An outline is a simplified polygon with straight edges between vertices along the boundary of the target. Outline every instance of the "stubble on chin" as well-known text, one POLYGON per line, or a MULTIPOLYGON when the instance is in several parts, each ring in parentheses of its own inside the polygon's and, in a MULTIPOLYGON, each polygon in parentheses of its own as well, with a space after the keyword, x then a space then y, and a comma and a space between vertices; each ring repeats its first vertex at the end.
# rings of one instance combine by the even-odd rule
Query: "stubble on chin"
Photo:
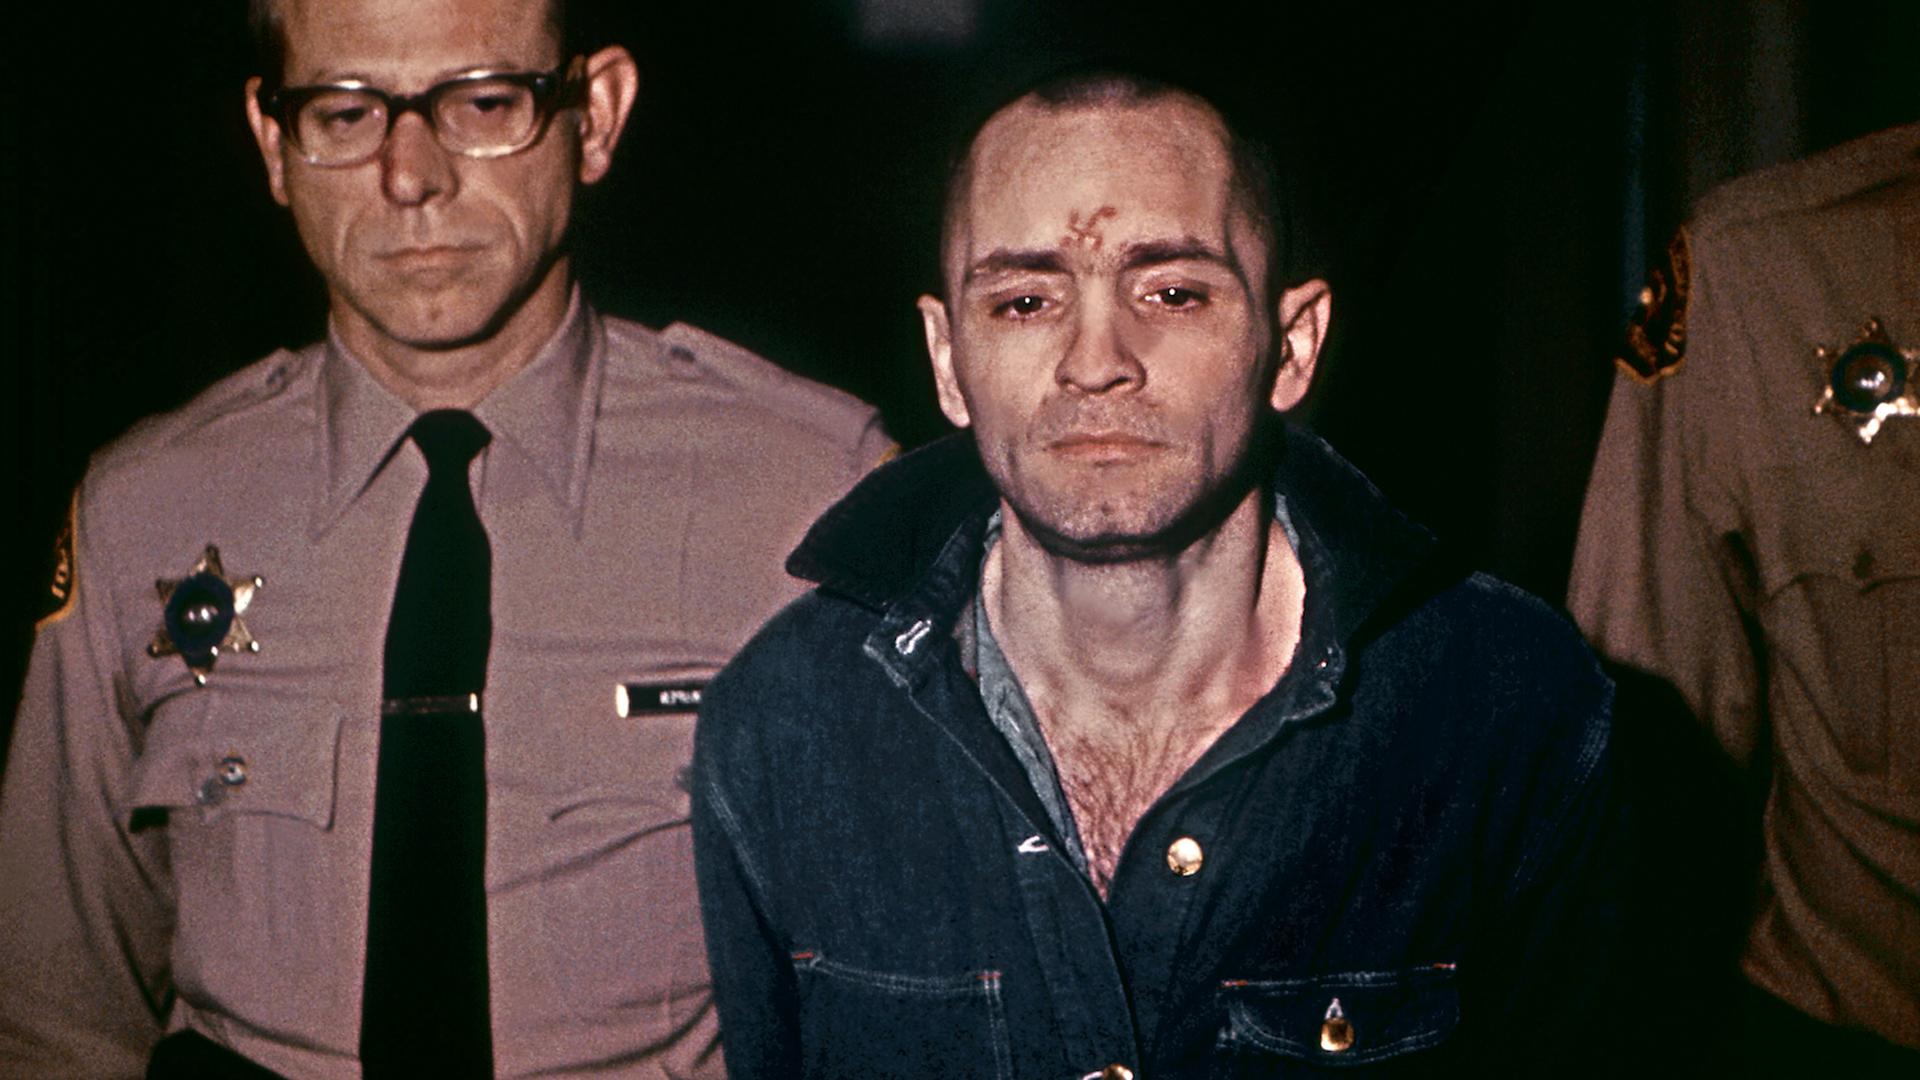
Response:
POLYGON ((1180 514, 1195 501, 1197 494, 1163 471, 1135 463, 1124 466, 1093 466, 1045 461, 1041 450, 1037 468, 1018 468, 1018 473, 995 479, 1023 529, 1050 555, 1088 564, 1108 564, 1164 557, 1177 552, 1180 514))
POLYGON ((1223 524, 1266 472, 1271 449, 1256 432, 1226 465, 1211 459, 1218 447, 1154 433, 1165 441, 1136 460, 1120 464, 1090 465, 1051 454, 1043 445, 1027 444, 1018 455, 1004 451, 1000 464, 988 466, 998 488, 1023 528, 1048 554, 1092 566, 1172 559, 1223 524))

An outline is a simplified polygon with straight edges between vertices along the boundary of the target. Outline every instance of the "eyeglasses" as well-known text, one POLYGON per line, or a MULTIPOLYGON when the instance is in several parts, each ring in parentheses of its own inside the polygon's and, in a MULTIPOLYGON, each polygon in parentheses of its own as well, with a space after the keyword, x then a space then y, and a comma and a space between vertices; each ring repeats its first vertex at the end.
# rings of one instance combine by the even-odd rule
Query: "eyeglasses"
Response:
POLYGON ((583 80, 584 58, 577 57, 562 69, 537 73, 470 72, 438 84, 416 95, 394 95, 356 81, 279 89, 260 96, 262 110, 275 118, 294 148, 307 163, 323 167, 350 167, 373 159, 383 148, 397 119, 406 112, 418 112, 445 151, 473 158, 495 158, 515 153, 539 141, 556 111, 575 103, 583 80))

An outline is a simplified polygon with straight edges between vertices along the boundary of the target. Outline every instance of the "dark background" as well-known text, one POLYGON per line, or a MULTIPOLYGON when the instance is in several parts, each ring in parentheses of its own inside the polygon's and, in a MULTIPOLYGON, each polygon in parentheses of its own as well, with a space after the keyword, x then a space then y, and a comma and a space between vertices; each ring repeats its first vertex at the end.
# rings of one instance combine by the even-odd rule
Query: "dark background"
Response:
MULTIPOLYGON (((1189 5, 1159 0, 761 0, 707 4, 603 3, 599 28, 634 49, 644 74, 641 99, 610 179, 587 194, 574 236, 581 276, 600 307, 654 325, 687 320, 880 405, 895 436, 910 448, 942 433, 912 299, 934 286, 938 194, 947 154, 982 104, 1029 75, 1093 54, 1130 54, 1184 73, 1231 99, 1255 131, 1304 160, 1336 296, 1334 336, 1304 416, 1397 501, 1478 565, 1555 600, 1562 597, 1582 489, 1604 411, 1613 351, 1647 263, 1701 192, 1729 177, 1920 115, 1906 62, 1920 52, 1920 18, 1904 0, 1658 0, 1600 5, 1473 0, 1414 9, 1355 3, 1337 9, 1255 0, 1189 5)), ((12 36, 0 104, 0 652, 0 702, 15 701, 34 618, 43 610, 54 538, 88 455, 144 414, 175 407, 214 380, 280 346, 300 346, 323 331, 325 297, 284 212, 270 201, 240 106, 251 59, 240 0, 169 3, 36 3, 39 28, 12 36)))
MULTIPOLYGON (((937 197, 947 152, 982 99, 1021 76, 1095 52, 1124 49, 1197 74, 1246 109, 1258 134, 1284 142, 1310 164, 1335 294, 1335 330, 1305 417, 1395 499, 1474 563, 1557 601, 1563 593, 1579 505, 1612 376, 1611 356, 1646 266, 1701 192, 1724 179, 1920 115, 1910 58, 1920 55, 1920 19, 1909 0, 1651 0, 1603 5, 1471 0, 1421 7, 1069 0, 750 0, 731 4, 610 4, 609 27, 641 60, 643 95, 611 178, 586 199, 574 241, 588 293, 603 309, 652 324, 689 321, 877 403, 909 447, 942 433, 912 300, 934 285, 937 197)), ((240 108, 249 61, 240 0, 141 2, 33 3, 7 45, 0 101, 0 666, 0 736, 7 727, 65 506, 90 453, 144 414, 166 409, 277 346, 298 346, 322 332, 325 298, 284 214, 270 202, 240 108)), ((1662 795, 1641 818, 1642 836, 1692 835, 1658 850, 1643 874, 1676 874, 1656 938, 1738 944, 1741 847, 1724 849, 1722 891, 1695 871, 1728 783, 1695 730, 1640 718, 1623 713, 1622 744, 1662 795)), ((1670 1000, 1649 1023, 1684 1025, 1688 1005, 1670 1000)))
MULTIPOLYGON (((1125 50, 1186 71, 1235 98, 1257 129, 1308 161, 1336 296, 1336 331, 1306 418, 1401 504, 1484 567, 1556 600, 1563 592, 1578 504, 1611 378, 1610 356, 1645 266, 1700 192, 1727 177, 1920 115, 1905 63, 1920 50, 1920 17, 1899 0, 1656 2, 1592 5, 1476 0, 1409 11, 1359 3, 1336 10, 1240 0, 1199 5, 1075 0, 753 0, 725 5, 607 3, 605 27, 635 50, 644 72, 641 102, 610 180, 589 194, 575 237, 583 279, 601 307, 655 325, 688 320, 881 405, 897 438, 914 446, 945 430, 934 403, 912 299, 933 285, 938 185, 948 150, 983 99, 1022 76, 1091 53, 1125 50)), ((271 203, 239 106, 250 60, 240 0, 37 4, 44 29, 12 38, 0 112, 0 420, 0 701, 12 701, 64 506, 89 453, 145 414, 177 406, 208 383, 279 346, 308 342, 324 327, 324 296, 283 212, 271 203)))
MULTIPOLYGON (((643 96, 611 179, 587 198, 575 237, 583 279, 601 307, 652 324, 688 320, 881 405, 897 438, 911 447, 941 433, 912 299, 933 285, 937 194, 948 149, 985 98, 1025 75, 1093 53, 1124 51, 1184 70, 1235 99, 1257 130, 1307 160, 1336 296, 1336 331, 1305 417, 1401 504, 1482 566, 1555 600, 1563 593, 1578 505, 1611 378, 1610 357, 1646 264, 1700 193, 1717 182, 1920 114, 1905 64, 1920 51, 1920 20, 1902 0, 1666 0, 1600 5, 1474 0, 1410 11, 1363 3, 1333 9, 1238 0, 1199 5, 1075 0, 752 0, 726 5, 607 3, 604 26, 640 58, 643 96)), ((239 105, 250 62, 240 0, 36 4, 43 29, 13 36, 0 110, 0 432, 0 701, 13 701, 65 504, 89 453, 145 414, 176 406, 215 379, 281 345, 297 346, 322 332, 325 298, 284 213, 270 202, 239 105)))

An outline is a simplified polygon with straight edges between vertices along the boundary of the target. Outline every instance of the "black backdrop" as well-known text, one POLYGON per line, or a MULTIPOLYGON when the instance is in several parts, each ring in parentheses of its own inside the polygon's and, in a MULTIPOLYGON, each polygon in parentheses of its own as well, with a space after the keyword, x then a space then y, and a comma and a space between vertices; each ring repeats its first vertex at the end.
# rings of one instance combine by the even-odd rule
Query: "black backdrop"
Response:
MULTIPOLYGON (((1475 0, 1416 8, 1230 0, 1197 6, 1156 0, 745 0, 731 4, 609 3, 609 29, 634 49, 643 69, 642 101, 609 181, 588 195, 574 239, 588 294, 606 310, 654 324, 688 320, 881 405, 896 437, 913 446, 941 433, 912 300, 934 283, 937 195, 947 149, 983 94, 1022 74, 1116 47, 1200 72, 1251 107, 1258 133, 1291 142, 1313 162, 1336 299, 1334 335, 1305 419, 1469 560, 1557 601, 1563 593, 1580 499, 1612 376, 1610 357, 1644 265, 1704 188, 1737 173, 1920 115, 1920 92, 1905 85, 1920 26, 1907 0, 1644 0, 1604 5, 1475 0), (972 16, 969 32, 915 41, 869 32, 875 11, 972 16)), ((324 325, 324 297, 283 213, 270 202, 239 106, 248 65, 241 0, 34 2, 16 23, 0 69, 0 675, 0 739, 6 735, 56 532, 88 454, 144 414, 167 408, 274 347, 311 341, 324 325)), ((1687 1017, 1651 1032, 1642 1014, 1619 1019, 1653 1055, 1709 1054, 1715 988, 1731 986, 1757 837, 1746 789, 1666 689, 1622 671, 1618 739, 1640 789, 1631 950, 1622 970, 1687 1017)))
MULTIPOLYGON (((1895 0, 1715 3, 1698 0, 1591 5, 1480 0, 1415 8, 1222 0, 1205 5, 1115 0, 746 0, 726 5, 608 3, 607 27, 635 50, 643 70, 642 100, 610 180, 587 197, 574 241, 589 295, 605 309, 653 324, 689 320, 881 405, 896 436, 910 446, 940 434, 912 299, 933 283, 937 190, 948 147, 988 87, 1088 53, 1122 49, 1195 71, 1248 104, 1256 126, 1299 147, 1314 165, 1336 296, 1335 334, 1306 417, 1398 501, 1479 564, 1554 599, 1562 593, 1582 486, 1604 407, 1611 353, 1646 248, 1657 248, 1702 185, 1765 159, 1828 145, 1917 111, 1892 59, 1915 53, 1914 17, 1895 0), (891 36, 873 31, 878 14, 918 10, 966 33, 891 36), (1774 63, 1784 65, 1788 124, 1752 88, 1774 63), (1748 129, 1785 135, 1742 157, 1748 129)), ((207 383, 278 346, 307 342, 323 327, 324 297, 283 213, 270 202, 239 108, 249 60, 240 0, 145 3, 38 3, 9 43, 0 118, 0 506, 0 701, 13 701, 55 534, 87 455, 141 415, 179 404, 207 383)))

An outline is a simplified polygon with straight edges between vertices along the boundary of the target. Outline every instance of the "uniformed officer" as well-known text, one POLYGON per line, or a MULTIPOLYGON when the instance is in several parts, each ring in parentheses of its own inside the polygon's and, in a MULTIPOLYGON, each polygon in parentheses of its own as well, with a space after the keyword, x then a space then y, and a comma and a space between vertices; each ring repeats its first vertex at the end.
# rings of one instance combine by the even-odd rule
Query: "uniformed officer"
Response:
POLYGON ((153 1076, 712 1076, 722 1070, 692 880, 684 773, 700 686, 795 589, 780 567, 810 519, 890 449, 872 409, 683 324, 659 332, 593 312, 574 287, 565 242, 575 188, 605 175, 639 81, 626 50, 569 51, 559 0, 265 0, 255 10, 273 61, 247 86, 246 107, 275 199, 288 206, 330 293, 327 339, 267 357, 98 453, 76 494, 57 611, 39 625, 0 806, 0 1076, 109 1078, 153 1076))
POLYGON ((1730 1053, 1752 1054, 1742 1075, 1920 1076, 1920 730, 1920 394, 1914 360, 1920 343, 1920 125, 1908 125, 1739 180, 1712 193, 1670 248, 1669 262, 1650 285, 1619 371, 1582 521, 1568 605, 1602 653, 1670 682, 1738 764, 1762 771, 1764 865, 1741 968, 1752 989, 1732 1028, 1730 1053))

